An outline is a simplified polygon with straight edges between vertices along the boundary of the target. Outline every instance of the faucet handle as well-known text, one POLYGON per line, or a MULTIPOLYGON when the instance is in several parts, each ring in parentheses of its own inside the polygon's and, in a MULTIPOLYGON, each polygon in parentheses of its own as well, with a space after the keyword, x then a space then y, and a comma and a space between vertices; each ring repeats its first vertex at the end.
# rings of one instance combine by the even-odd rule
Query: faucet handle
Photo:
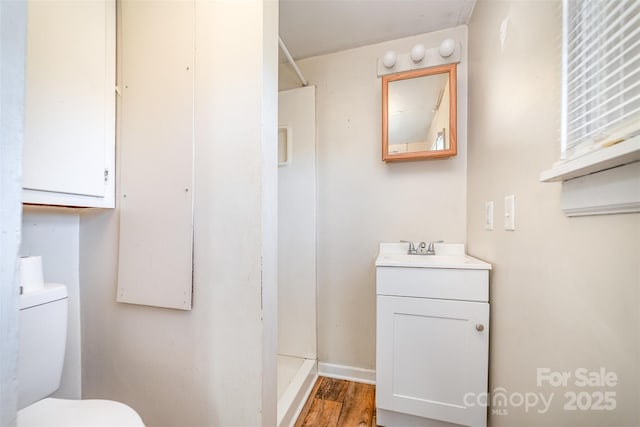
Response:
POLYGON ((408 253, 409 255, 416 254, 416 249, 414 243, 411 241, 406 240, 402 240, 399 242, 405 243, 409 243, 408 253))
POLYGON ((427 255, 436 255, 435 247, 434 244, 437 243, 443 243, 443 240, 438 240, 436 241, 431 241, 428 246, 427 251, 427 255))

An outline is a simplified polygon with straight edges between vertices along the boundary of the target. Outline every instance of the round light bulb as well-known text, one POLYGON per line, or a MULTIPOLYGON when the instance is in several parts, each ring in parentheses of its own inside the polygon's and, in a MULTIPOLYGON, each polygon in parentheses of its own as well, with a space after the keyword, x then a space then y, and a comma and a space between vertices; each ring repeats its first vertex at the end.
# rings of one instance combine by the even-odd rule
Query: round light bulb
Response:
POLYGON ((440 56, 444 58, 451 56, 454 52, 456 48, 456 44, 455 40, 454 40, 450 38, 443 40, 441 44, 440 43, 439 52, 440 56))
POLYGON ((384 54, 383 58, 383 62, 382 60, 384 66, 389 69, 393 67, 395 65, 396 61, 396 53, 393 51, 388 51, 384 54))
POLYGON ((422 44, 416 44, 412 49, 410 55, 411 58, 414 63, 418 63, 424 58, 425 54, 425 46, 422 44))

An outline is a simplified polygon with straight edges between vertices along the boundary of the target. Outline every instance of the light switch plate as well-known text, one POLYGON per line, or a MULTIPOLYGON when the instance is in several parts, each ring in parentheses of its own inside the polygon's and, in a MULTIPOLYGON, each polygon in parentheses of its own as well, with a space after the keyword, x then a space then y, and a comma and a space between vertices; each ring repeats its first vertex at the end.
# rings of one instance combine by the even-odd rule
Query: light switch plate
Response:
POLYGON ((488 230, 493 230, 494 228, 494 202, 492 201, 487 201, 485 205, 485 229, 488 230))
POLYGON ((515 230, 515 199, 514 195, 509 195, 504 198, 504 229, 510 231, 515 230))

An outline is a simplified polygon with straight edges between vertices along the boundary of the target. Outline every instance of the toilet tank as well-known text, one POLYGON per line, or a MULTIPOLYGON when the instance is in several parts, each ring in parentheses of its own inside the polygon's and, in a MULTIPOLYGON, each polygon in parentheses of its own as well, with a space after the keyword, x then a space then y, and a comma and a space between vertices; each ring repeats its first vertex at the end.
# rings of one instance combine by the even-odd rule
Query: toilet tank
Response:
POLYGON ((60 385, 66 344, 67 322, 67 290, 64 285, 56 284, 46 284, 44 288, 26 293, 19 296, 19 310, 18 325, 19 329, 18 366, 18 410, 46 397, 58 389, 60 385))

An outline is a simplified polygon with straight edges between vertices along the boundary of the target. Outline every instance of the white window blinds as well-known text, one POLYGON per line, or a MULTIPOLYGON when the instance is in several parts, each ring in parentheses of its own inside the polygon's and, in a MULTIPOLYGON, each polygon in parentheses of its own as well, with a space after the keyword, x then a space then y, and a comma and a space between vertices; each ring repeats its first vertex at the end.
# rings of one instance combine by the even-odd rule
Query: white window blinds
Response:
POLYGON ((563 84, 562 159, 570 159, 640 134, 640 0, 563 0, 563 84))

